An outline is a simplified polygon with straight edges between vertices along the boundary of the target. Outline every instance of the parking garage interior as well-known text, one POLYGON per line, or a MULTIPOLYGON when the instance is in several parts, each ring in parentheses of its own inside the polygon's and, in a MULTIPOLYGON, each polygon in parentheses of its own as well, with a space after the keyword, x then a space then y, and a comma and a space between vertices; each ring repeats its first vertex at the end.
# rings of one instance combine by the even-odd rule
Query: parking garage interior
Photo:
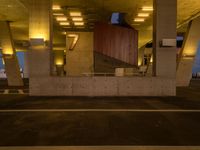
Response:
POLYGON ((0 121, 0 150, 7 148, 8 150, 20 148, 28 150, 33 148, 38 149, 47 147, 57 149, 53 146, 67 146, 62 149, 69 149, 76 145, 78 150, 82 146, 88 146, 94 149, 99 146, 103 149, 113 149, 119 148, 123 150, 131 146, 138 146, 142 149, 153 149, 169 146, 168 149, 199 149, 199 130, 200 120, 199 116, 200 110, 199 100, 200 78, 200 49, 199 45, 200 33, 199 27, 200 23, 200 5, 199 0, 113 0, 0 0, 0 121))

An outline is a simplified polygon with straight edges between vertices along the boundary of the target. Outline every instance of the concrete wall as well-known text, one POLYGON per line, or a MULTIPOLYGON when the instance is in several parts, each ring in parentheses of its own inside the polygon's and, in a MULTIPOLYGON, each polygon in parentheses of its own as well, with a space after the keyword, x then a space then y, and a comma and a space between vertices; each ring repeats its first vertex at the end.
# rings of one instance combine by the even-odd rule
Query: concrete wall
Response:
POLYGON ((67 74, 67 76, 82 76, 83 73, 92 73, 94 69, 93 51, 93 33, 91 32, 72 32, 74 33, 67 32, 67 36, 69 34, 77 34, 79 35, 79 39, 74 49, 73 50, 69 50, 69 45, 70 45, 72 41, 67 37, 67 41, 66 43, 67 47, 66 56, 66 63, 65 70, 67 74))
POLYGON ((62 77, 52 77, 35 77, 30 79, 30 84, 32 85, 30 88, 30 95, 33 96, 175 96, 176 94, 176 86, 175 88, 176 80, 165 78, 149 77, 68 77, 70 78, 62 77))
POLYGON ((94 52, 94 69, 95 73, 115 73, 115 69, 118 68, 133 68, 135 67, 136 69, 136 66, 131 65, 114 58, 107 56, 97 52, 94 52))

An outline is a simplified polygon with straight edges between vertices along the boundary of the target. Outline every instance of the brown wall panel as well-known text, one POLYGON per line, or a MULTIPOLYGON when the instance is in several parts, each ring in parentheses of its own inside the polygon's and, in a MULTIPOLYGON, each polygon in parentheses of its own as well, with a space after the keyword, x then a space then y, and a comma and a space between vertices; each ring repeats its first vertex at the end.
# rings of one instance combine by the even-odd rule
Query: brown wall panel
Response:
POLYGON ((94 32, 94 51, 95 51, 108 56, 122 61, 129 64, 136 65, 137 65, 138 45, 138 31, 132 28, 127 28, 114 25, 111 25, 103 23, 99 23, 97 24, 96 24, 94 32))

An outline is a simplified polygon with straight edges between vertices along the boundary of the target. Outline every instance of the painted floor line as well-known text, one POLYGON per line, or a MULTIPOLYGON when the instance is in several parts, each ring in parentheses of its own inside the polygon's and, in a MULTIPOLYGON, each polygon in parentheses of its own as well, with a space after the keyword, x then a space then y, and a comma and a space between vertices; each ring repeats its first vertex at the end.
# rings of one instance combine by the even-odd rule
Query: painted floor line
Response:
POLYGON ((0 150, 200 150, 200 146, 60 146, 56 147, 52 146, 44 147, 36 147, 32 146, 34 147, 0 147, 0 150))
POLYGON ((2 109, 1 108, 0 113, 11 112, 175 112, 179 113, 177 112, 184 113, 191 113, 195 112, 196 113, 200 113, 200 110, 194 110, 190 109, 192 110, 186 109, 2 109))

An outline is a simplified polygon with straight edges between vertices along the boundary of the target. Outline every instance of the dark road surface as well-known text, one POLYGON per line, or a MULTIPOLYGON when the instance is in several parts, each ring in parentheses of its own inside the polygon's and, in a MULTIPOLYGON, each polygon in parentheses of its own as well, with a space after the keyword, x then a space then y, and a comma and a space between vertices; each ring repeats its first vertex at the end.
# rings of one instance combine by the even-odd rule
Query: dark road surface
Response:
POLYGON ((200 146, 200 86, 199 81, 191 82, 191 86, 187 88, 177 88, 177 97, 122 97, 118 98, 114 97, 110 98, 102 97, 97 98, 75 97, 30 97, 26 95, 0 95, 0 146, 63 146, 78 145, 82 146, 87 145, 91 146, 100 145, 139 145, 178 146, 200 146), (94 110, 97 109, 100 111, 86 111, 88 110, 94 110), (57 111, 55 110, 69 110, 71 111, 57 111), (31 111, 32 110, 38 110, 37 112, 31 111), (101 111, 105 109, 110 111, 101 111), (124 111, 120 111, 119 109, 123 109, 124 111), (30 110, 26 112, 22 110, 30 110), (134 111, 125 111, 126 110, 132 110, 134 111), (47 110, 46 112, 41 110, 47 110), (80 109, 85 111, 79 111, 80 109), (139 110, 138 112, 134 110, 139 110))

